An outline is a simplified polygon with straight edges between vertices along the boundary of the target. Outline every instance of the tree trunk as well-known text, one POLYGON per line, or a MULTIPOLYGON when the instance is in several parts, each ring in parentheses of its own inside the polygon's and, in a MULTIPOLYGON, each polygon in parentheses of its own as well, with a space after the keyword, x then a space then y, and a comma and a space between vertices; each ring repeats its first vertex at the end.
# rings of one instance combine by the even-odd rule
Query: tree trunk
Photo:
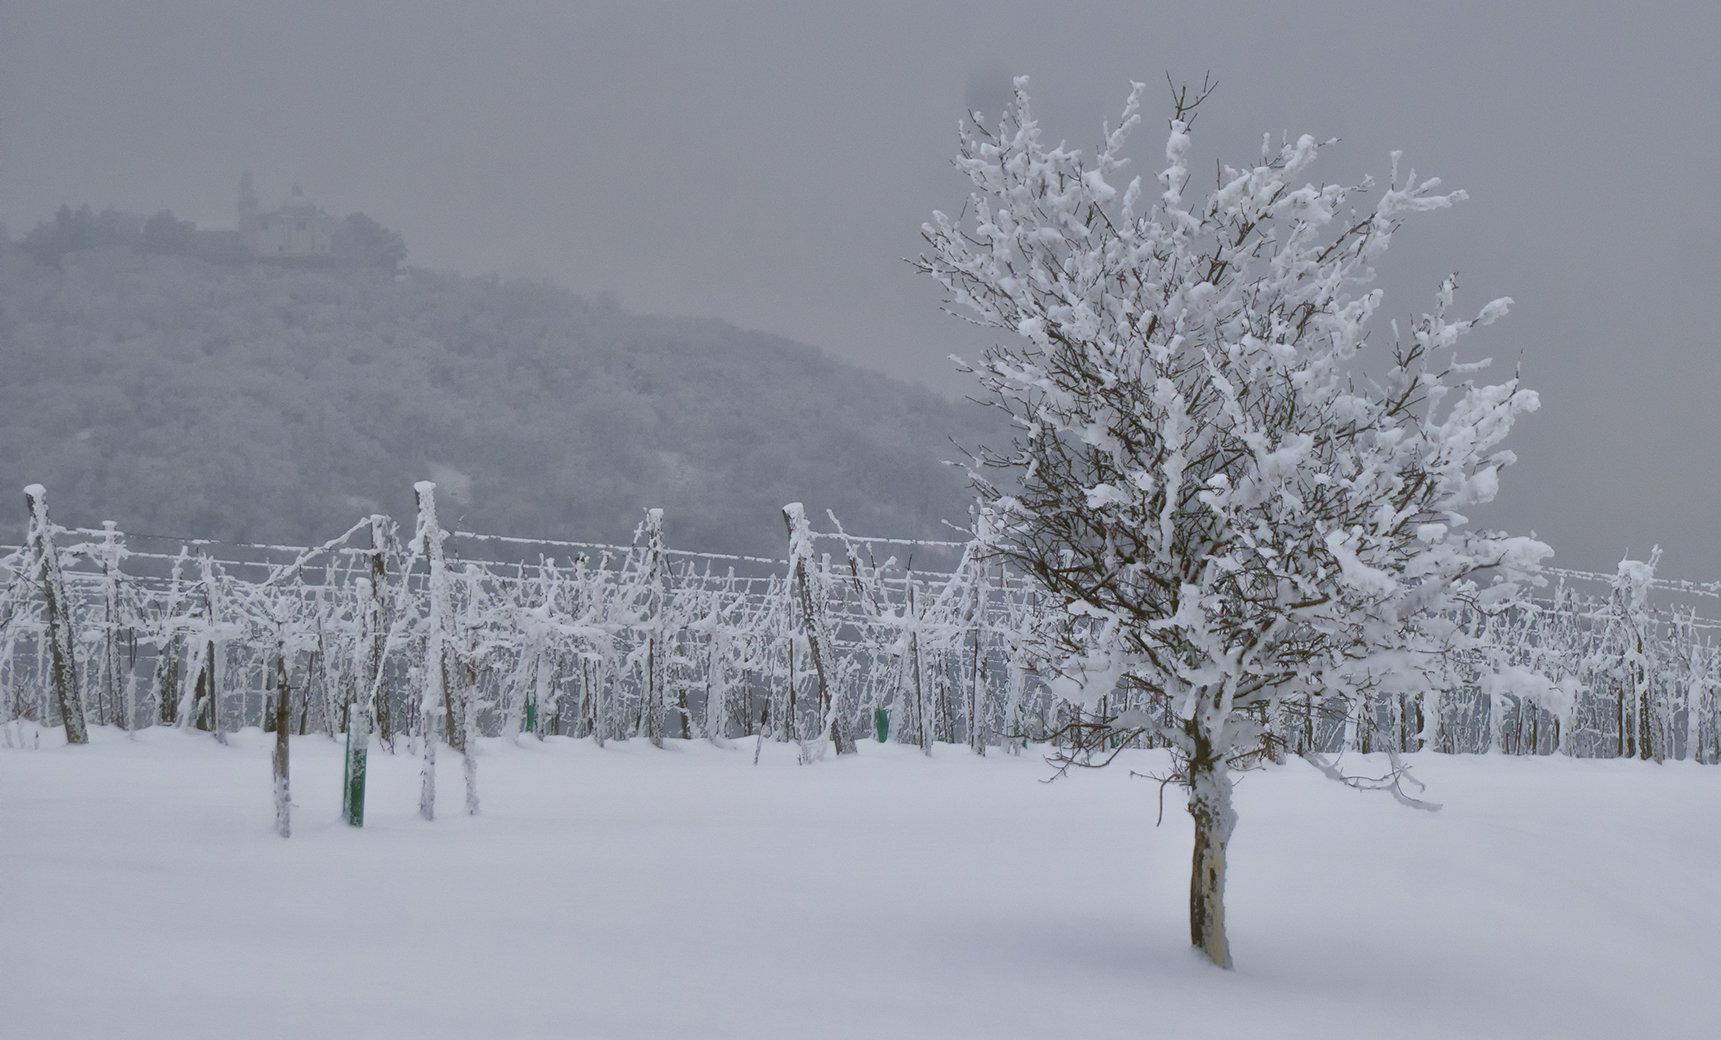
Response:
POLYGON ((1192 944, 1217 966, 1230 970, 1232 964, 1225 927, 1224 894, 1227 844, 1235 825, 1235 815, 1231 802, 1232 784, 1223 762, 1214 760, 1205 750, 1206 741, 1197 741, 1202 750, 1189 762, 1189 811, 1194 821, 1194 843, 1190 892, 1190 923, 1192 944))

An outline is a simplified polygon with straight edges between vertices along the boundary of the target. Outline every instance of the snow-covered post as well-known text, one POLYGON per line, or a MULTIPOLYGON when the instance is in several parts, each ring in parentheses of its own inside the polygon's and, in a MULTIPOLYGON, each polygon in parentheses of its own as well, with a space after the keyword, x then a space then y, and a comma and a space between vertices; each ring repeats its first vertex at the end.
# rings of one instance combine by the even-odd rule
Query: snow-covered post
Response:
MULTIPOLYGON (((535 644, 533 651, 533 687, 531 697, 533 731, 538 741, 544 741, 548 727, 544 712, 551 706, 553 670, 552 652, 547 645, 547 639, 541 637, 535 644)), ((593 731, 597 745, 601 748, 603 741, 601 711, 594 718, 593 731)))
POLYGON ((1419 732, 1415 735, 1415 741, 1418 749, 1445 750, 1442 741, 1442 717, 1444 710, 1442 691, 1437 684, 1418 694, 1422 708, 1422 725, 1419 732))
POLYGON ((789 537, 792 601, 798 602, 799 611, 791 610, 791 631, 806 641, 814 667, 821 714, 823 735, 831 741, 839 755, 853 753, 858 750, 840 710, 840 697, 832 690, 828 676, 829 664, 826 659, 831 642, 824 616, 826 595, 815 564, 813 538, 803 504, 795 501, 784 506, 782 512, 789 537))
POLYGON ((476 757, 478 735, 476 691, 478 683, 476 671, 476 644, 480 622, 477 617, 481 589, 479 567, 468 563, 464 573, 467 587, 468 635, 463 654, 457 657, 459 675, 456 687, 459 692, 452 707, 458 711, 466 810, 470 816, 479 814, 479 800, 477 792, 476 757))
POLYGON ((1643 760, 1661 756, 1651 733, 1652 690, 1656 667, 1653 639, 1653 621, 1648 598, 1661 552, 1658 546, 1653 548, 1648 561, 1620 560, 1613 583, 1613 604, 1625 645, 1620 660, 1622 669, 1618 717, 1621 757, 1628 757, 1634 752, 1643 760))
POLYGON ((704 620, 707 636, 705 718, 704 726, 707 739, 720 746, 728 746, 731 687, 729 671, 734 634, 724 615, 727 605, 723 600, 735 597, 735 574, 731 566, 720 599, 714 597, 708 608, 709 612, 704 620))
POLYGON ((1702 653, 1701 696, 1694 694, 1694 705, 1692 710, 1698 717, 1693 729, 1696 750, 1691 754, 1694 761, 1706 764, 1721 764, 1721 714, 1716 710, 1721 699, 1721 656, 1712 645, 1705 643, 1702 653))
POLYGON ((364 574, 357 584, 356 680, 348 712, 343 780, 343 818, 350 826, 363 827, 368 751, 389 625, 383 592, 386 573, 383 549, 387 537, 386 518, 380 515, 370 517, 370 548, 366 555, 364 574))
POLYGON ((161 724, 171 726, 176 725, 178 719, 179 697, 179 665, 182 639, 177 631, 170 631, 167 636, 158 646, 152 685, 153 696, 156 700, 155 719, 161 724))
POLYGON ((213 557, 204 551, 199 557, 201 580, 205 591, 208 610, 207 644, 205 650, 203 674, 204 696, 209 714, 209 728, 216 741, 223 744, 228 743, 222 727, 221 707, 226 685, 226 632, 221 619, 226 600, 220 582, 220 572, 213 557))
POLYGON ((194 632, 188 638, 187 658, 184 669, 178 673, 180 686, 177 706, 175 713, 177 727, 184 731, 194 727, 199 728, 196 716, 202 711, 205 703, 204 690, 207 657, 213 645, 204 638, 204 633, 194 632))
POLYGON ((444 534, 437 520, 433 481, 422 481, 414 484, 417 506, 415 539, 429 566, 427 635, 422 687, 419 703, 419 727, 422 744, 420 815, 427 821, 434 819, 435 797, 435 760, 439 716, 446 708, 448 697, 447 685, 445 631, 451 619, 443 549, 444 534))
POLYGON ((119 661, 120 655, 118 647, 120 623, 119 587, 120 563, 125 555, 123 539, 114 520, 103 521, 102 540, 94 546, 93 554, 102 574, 102 634, 96 683, 97 691, 96 719, 99 724, 119 722, 128 732, 133 726, 128 699, 122 692, 119 661))
POLYGON ((1029 739, 1024 730, 1022 710, 1027 688, 1030 665, 1028 658, 1019 641, 1012 639, 1007 649, 1006 698, 1004 709, 1004 738, 1006 750, 1011 754, 1018 754, 1025 749, 1029 739))
POLYGON ((43 484, 30 484, 24 490, 29 511, 26 545, 32 560, 27 572, 39 585, 45 598, 47 631, 50 653, 50 682, 56 704, 62 716, 68 744, 87 744, 89 739, 76 669, 73 620, 54 539, 54 528, 49 517, 43 484))
POLYGON ((276 815, 276 832, 283 838, 290 838, 289 737, 291 728, 290 717, 290 687, 286 660, 287 651, 284 627, 277 634, 274 658, 276 689, 275 721, 276 739, 272 759, 274 800, 276 815))
POLYGON ((645 646, 635 651, 643 665, 643 686, 639 724, 654 747, 662 748, 665 728, 664 684, 662 678, 666 657, 666 615, 667 600, 664 576, 663 509, 654 507, 646 510, 646 518, 635 530, 635 542, 644 539, 644 547, 637 574, 643 588, 645 603, 639 623, 646 637, 645 646))
POLYGON ((1710 655, 1699 642, 1696 634, 1693 630, 1684 658, 1685 670, 1683 685, 1685 690, 1686 716, 1682 757, 1698 763, 1703 762, 1700 744, 1702 708, 1706 693, 1710 655))
POLYGON ((968 711, 968 736, 971 749, 980 756, 986 755, 989 737, 989 728, 985 725, 986 699, 984 685, 986 674, 986 660, 982 640, 985 599, 984 584, 979 593, 979 602, 975 617, 970 628, 972 643, 972 659, 970 665, 968 711))

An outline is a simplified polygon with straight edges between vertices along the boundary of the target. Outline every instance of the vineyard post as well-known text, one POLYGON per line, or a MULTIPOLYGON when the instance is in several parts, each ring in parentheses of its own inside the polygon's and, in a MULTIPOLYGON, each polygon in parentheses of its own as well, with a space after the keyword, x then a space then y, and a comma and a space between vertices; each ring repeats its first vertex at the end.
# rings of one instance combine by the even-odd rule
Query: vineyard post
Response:
POLYGON ((913 672, 915 694, 914 710, 919 746, 925 755, 932 756, 935 736, 933 706, 928 703, 926 685, 920 654, 919 630, 921 618, 915 606, 915 589, 912 570, 907 575, 907 591, 908 613, 913 626, 911 630, 909 659, 913 672))
POLYGON ((154 680, 152 686, 156 700, 155 718, 161 725, 175 725, 178 717, 179 659, 181 637, 177 631, 172 631, 157 651, 154 680))
POLYGON ((31 484, 24 489, 30 517, 27 536, 28 551, 33 558, 32 576, 38 581, 46 599, 47 633, 50 649, 51 684, 55 700, 62 716, 68 744, 87 744, 89 737, 76 671, 73 623, 48 512, 43 484, 31 484))
POLYGON ((103 539, 99 546, 98 557, 102 575, 103 609, 101 653, 97 676, 97 698, 96 717, 98 724, 118 723, 129 732, 134 722, 126 715, 122 700, 121 681, 119 675, 119 562, 123 552, 123 535, 118 534, 116 521, 108 520, 102 523, 103 539))
MULTIPOLYGON (((807 643, 814 667, 820 708, 823 715, 823 729, 839 755, 854 753, 858 750, 841 715, 839 699, 831 688, 825 656, 830 642, 823 612, 823 589, 815 601, 809 571, 814 568, 812 536, 802 503, 785 504, 782 511, 790 542, 790 563, 794 594, 799 600, 799 628, 807 643)), ((795 613, 791 604, 791 617, 795 613)))
POLYGON ((225 637, 219 637, 222 609, 225 605, 220 593, 220 574, 213 557, 207 551, 199 554, 200 573, 208 608, 205 655, 201 677, 204 693, 202 701, 208 711, 209 729, 218 743, 228 744, 222 727, 221 702, 225 687, 225 637))
POLYGON ((275 727, 276 739, 272 758, 274 799, 276 814, 276 832, 283 838, 290 838, 289 739, 291 729, 290 712, 290 687, 286 662, 286 643, 284 627, 277 634, 275 655, 276 693, 275 727))
POLYGON ((371 518, 370 543, 364 578, 358 583, 358 681, 353 687, 353 699, 348 711, 343 786, 343 818, 350 826, 363 827, 368 752, 379 679, 384 663, 382 658, 388 625, 384 613, 383 583, 386 574, 382 548, 386 534, 384 528, 385 518, 374 514, 371 518))
POLYGON ((477 792, 476 761, 477 741, 479 734, 477 723, 477 705, 478 677, 476 668, 478 628, 476 616, 480 593, 477 568, 469 562, 465 570, 469 623, 466 629, 464 652, 457 657, 458 677, 456 687, 458 693, 454 706, 458 710, 466 810, 469 815, 479 815, 479 800, 477 792))
POLYGON ((1686 674, 1684 686, 1686 707, 1684 742, 1684 757, 1695 763, 1703 762, 1700 745, 1701 719, 1701 704, 1703 699, 1705 663, 1697 642, 1697 634, 1693 631, 1690 636, 1692 643, 1686 655, 1686 674))
POLYGON ((415 538, 428 561, 429 570, 428 589, 429 609, 423 683, 419 703, 419 731, 423 746, 421 771, 420 816, 428 821, 434 820, 437 712, 443 709, 447 698, 444 633, 448 610, 442 536, 437 520, 434 494, 436 485, 428 480, 414 484, 417 506, 417 524, 415 538))
POLYGON ((970 746, 975 753, 982 756, 986 754, 988 734, 983 724, 984 704, 984 671, 985 661, 981 647, 981 622, 982 612, 977 611, 976 618, 971 630, 973 649, 968 719, 970 746))
POLYGON ((665 625, 666 591, 663 579, 663 509, 650 508, 641 530, 646 535, 646 551, 642 564, 642 573, 646 579, 647 601, 645 680, 640 722, 654 747, 662 748, 665 728, 663 684, 661 680, 665 625))

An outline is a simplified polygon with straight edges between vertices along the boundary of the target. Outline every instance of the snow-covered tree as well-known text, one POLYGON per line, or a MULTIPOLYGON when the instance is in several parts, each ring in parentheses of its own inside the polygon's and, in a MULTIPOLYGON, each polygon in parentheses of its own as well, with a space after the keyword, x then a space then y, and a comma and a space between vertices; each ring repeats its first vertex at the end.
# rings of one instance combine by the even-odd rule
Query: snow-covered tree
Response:
MULTIPOLYGON (((1504 315, 1510 300, 1492 301, 1472 320, 1449 320, 1456 280, 1442 283, 1435 308, 1368 366, 1370 321, 1383 301, 1373 271, 1404 215, 1444 208, 1465 196, 1394 171, 1384 190, 1304 181, 1323 146, 1309 135, 1275 146, 1265 138, 1258 163, 1218 169, 1218 187, 1204 198, 1187 198, 1195 95, 1177 91, 1157 195, 1136 178, 1122 185, 1127 136, 1139 125, 1140 83, 1095 155, 1044 145, 1021 78, 1012 107, 994 129, 963 128, 958 164, 975 189, 959 219, 935 212, 918 266, 944 286, 951 311, 1007 335, 975 368, 989 404, 1009 414, 1019 432, 1009 450, 979 449, 973 474, 986 505, 990 554, 1036 578, 1055 605, 1036 636, 1040 671, 1073 703, 1138 706, 1082 715, 1066 728, 1067 763, 1099 764, 1137 735, 1170 742, 1196 830, 1189 908, 1192 940, 1215 964, 1230 966, 1223 905, 1226 846, 1235 824, 1231 773, 1276 750, 1274 727, 1296 712, 1346 708, 1355 719, 1373 695, 1435 686, 1464 632, 1450 621, 1457 607, 1501 610, 1549 548, 1538 542, 1470 532, 1464 511, 1492 498, 1511 453, 1498 447, 1516 417, 1538 403, 1515 379, 1479 386, 1453 352, 1461 336, 1504 315)), ((1397 761, 1382 785, 1410 803, 1397 761)), ((1332 777, 1343 774, 1310 751, 1308 756, 1332 777)))

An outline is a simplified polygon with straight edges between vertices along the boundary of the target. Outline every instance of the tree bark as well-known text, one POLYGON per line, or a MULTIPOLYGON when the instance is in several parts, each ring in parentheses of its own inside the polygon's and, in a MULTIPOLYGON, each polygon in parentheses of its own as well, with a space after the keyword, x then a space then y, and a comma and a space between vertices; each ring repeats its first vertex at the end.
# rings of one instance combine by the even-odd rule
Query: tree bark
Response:
POLYGON ((1225 927, 1224 896, 1227 845, 1235 825, 1235 815, 1231 802, 1232 784, 1223 762, 1214 760, 1203 748, 1189 763, 1189 810, 1195 825, 1190 894, 1190 924, 1192 944, 1217 966, 1230 970, 1232 964, 1225 927))

